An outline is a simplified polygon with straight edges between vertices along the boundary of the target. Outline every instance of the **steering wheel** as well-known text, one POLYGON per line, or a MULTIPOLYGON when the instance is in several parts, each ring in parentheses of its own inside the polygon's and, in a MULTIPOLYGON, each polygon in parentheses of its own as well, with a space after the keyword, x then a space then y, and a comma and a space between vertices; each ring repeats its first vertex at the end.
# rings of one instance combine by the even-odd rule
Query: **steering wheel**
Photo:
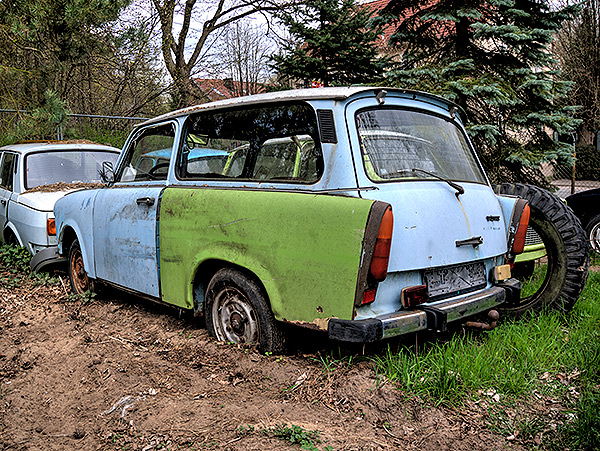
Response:
POLYGON ((170 163, 168 162, 162 162, 164 163, 160 163, 154 166, 148 170, 147 174, 154 178, 157 176, 155 174, 159 169, 166 168, 164 167, 168 168, 170 163))

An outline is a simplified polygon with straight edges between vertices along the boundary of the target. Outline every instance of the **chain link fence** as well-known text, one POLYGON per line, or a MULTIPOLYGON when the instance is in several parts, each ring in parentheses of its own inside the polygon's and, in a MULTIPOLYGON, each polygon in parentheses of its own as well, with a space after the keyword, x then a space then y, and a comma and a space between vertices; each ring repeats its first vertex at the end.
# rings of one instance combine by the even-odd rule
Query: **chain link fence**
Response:
POLYGON ((542 172, 546 178, 556 190, 555 194, 564 199, 566 197, 577 192, 598 188, 600 188, 600 150, 591 144, 587 146, 577 146, 574 150, 574 164, 559 164, 553 163, 547 164, 543 164, 541 168, 542 172))
MULTIPOLYGON (((52 136, 29 136, 23 139, 32 140, 54 139, 59 140, 86 140, 121 148, 130 132, 137 125, 148 118, 138 117, 112 116, 77 114, 69 114, 64 122, 56 128, 56 132, 52 131, 52 136)), ((0 144, 8 144, 7 137, 12 136, 28 111, 18 110, 0 110, 0 144)))

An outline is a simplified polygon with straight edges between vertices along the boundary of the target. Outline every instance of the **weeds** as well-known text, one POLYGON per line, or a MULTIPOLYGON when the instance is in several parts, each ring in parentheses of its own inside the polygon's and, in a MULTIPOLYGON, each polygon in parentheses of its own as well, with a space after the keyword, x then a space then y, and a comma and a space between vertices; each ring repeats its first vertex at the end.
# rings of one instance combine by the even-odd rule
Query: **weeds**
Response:
POLYGON ((94 301, 97 295, 97 294, 89 290, 81 294, 75 293, 70 293, 67 297, 67 301, 73 303, 80 302, 84 305, 88 304, 94 301))
POLYGON ((59 277, 50 275, 49 273, 31 273, 32 284, 35 286, 39 286, 43 285, 50 286, 61 286, 62 284, 59 277))
POLYGON ((270 429, 273 436, 280 438, 289 442, 292 444, 297 444, 301 445, 302 449, 311 450, 319 450, 315 445, 321 443, 320 435, 318 431, 308 431, 301 427, 296 425, 287 426, 284 422, 274 428, 270 429))
POLYGON ((12 274, 23 273, 29 273, 29 263, 31 259, 31 254, 24 248, 19 246, 7 244, 2 244, 0 247, 0 262, 2 265, 3 269, 12 274))
POLYGON ((323 373, 329 374, 340 368, 344 368, 348 369, 352 365, 354 356, 350 355, 343 355, 341 350, 339 347, 337 350, 337 357, 334 357, 334 352, 333 350, 327 353, 320 353, 312 359, 323 366, 323 373))
MULTIPOLYGON (((290 443, 300 445, 302 449, 312 451, 319 451, 318 445, 322 443, 319 431, 308 430, 296 425, 289 425, 282 423, 272 428, 263 428, 257 431, 253 425, 239 426, 236 430, 237 437, 244 437, 257 432, 264 435, 269 435, 281 439, 290 443)), ((330 446, 325 446, 322 451, 335 451, 330 446)))

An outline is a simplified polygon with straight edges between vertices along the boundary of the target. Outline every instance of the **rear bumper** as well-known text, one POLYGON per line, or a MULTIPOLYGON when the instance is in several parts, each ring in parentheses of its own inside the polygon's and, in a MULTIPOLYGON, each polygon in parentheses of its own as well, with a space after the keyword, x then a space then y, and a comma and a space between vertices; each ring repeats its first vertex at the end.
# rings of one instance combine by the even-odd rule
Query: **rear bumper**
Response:
POLYGON ((59 255, 57 246, 52 246, 35 254, 32 258, 30 262, 30 267, 33 272, 37 272, 51 265, 64 263, 67 260, 59 255))
POLYGON ((328 330, 329 338, 339 341, 365 343, 423 330, 444 330, 447 323, 466 320, 470 317, 497 307, 502 304, 515 302, 519 298, 520 284, 516 279, 509 279, 501 284, 474 294, 420 306, 413 310, 403 310, 372 318, 360 320, 343 320, 334 318, 329 321, 328 330))

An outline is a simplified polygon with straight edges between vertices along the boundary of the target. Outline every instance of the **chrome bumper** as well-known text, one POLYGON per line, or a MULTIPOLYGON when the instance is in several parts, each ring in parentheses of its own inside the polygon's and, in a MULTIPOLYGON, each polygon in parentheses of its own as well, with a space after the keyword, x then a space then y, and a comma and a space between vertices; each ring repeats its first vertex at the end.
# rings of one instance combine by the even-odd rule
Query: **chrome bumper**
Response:
POLYGON ((369 342, 423 330, 443 330, 448 323, 466 320, 470 317, 497 307, 506 302, 513 302, 519 296, 520 284, 516 279, 509 279, 501 284, 476 293, 433 303, 423 304, 414 309, 408 310, 402 310, 372 318, 360 320, 342 320, 334 318, 329 321, 328 330, 329 337, 334 340, 350 342, 369 342))

